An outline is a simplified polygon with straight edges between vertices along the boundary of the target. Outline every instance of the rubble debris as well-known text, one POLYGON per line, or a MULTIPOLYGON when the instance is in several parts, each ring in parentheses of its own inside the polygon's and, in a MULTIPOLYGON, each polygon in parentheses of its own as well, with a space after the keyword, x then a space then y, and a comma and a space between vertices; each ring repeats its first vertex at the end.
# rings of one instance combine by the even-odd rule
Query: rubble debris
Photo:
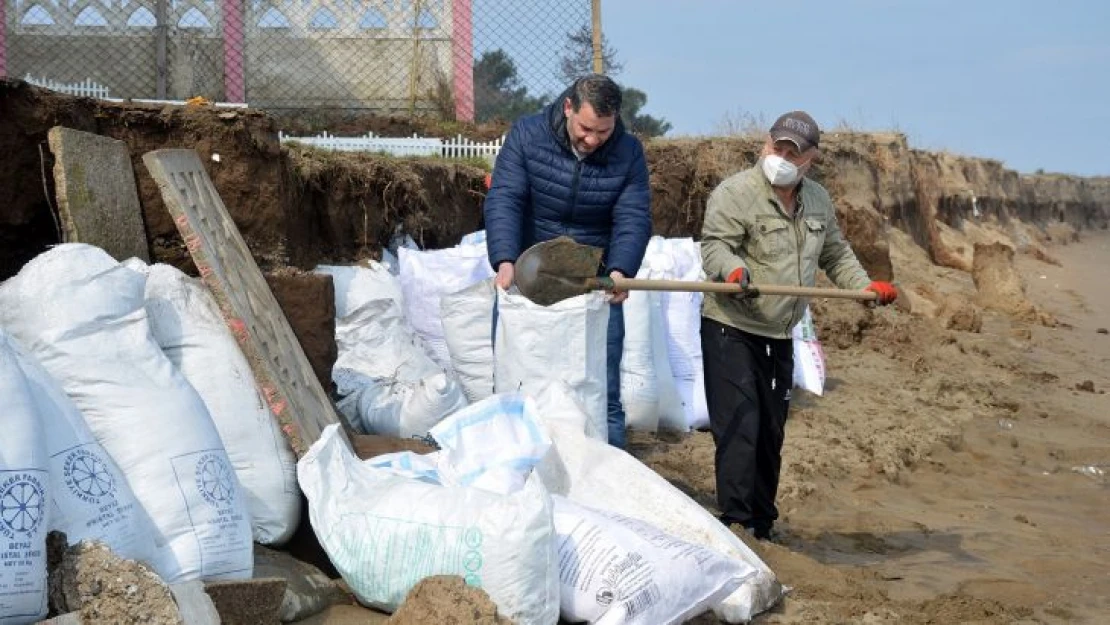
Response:
POLYGON ((144 623, 154 625, 185 625, 170 589, 150 567, 140 562, 120 559, 103 543, 86 540, 67 548, 65 534, 53 532, 48 536, 49 588, 51 614, 78 612, 83 623, 144 623))

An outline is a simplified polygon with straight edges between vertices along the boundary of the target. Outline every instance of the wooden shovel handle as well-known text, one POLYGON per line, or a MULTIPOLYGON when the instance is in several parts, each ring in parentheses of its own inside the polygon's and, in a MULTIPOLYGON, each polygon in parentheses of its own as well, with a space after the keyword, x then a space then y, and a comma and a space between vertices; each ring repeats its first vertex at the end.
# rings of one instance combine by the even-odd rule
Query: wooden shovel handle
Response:
MULTIPOLYGON (((591 288, 629 290, 683 292, 740 293, 741 289, 738 284, 717 282, 700 281, 656 280, 601 277, 587 281, 591 288)), ((779 295, 818 298, 834 298, 866 301, 877 300, 878 295, 872 291, 781 285, 759 285, 751 284, 746 291, 754 295, 779 295)))

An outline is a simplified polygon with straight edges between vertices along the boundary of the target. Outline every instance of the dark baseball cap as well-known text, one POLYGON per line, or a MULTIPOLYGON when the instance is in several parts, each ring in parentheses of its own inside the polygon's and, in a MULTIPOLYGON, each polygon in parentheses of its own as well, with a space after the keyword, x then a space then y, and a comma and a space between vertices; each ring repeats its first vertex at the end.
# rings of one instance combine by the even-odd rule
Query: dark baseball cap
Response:
POLYGON ((788 140, 792 142, 798 147, 799 151, 804 152, 810 148, 818 146, 820 130, 816 122, 809 114, 802 111, 794 111, 783 114, 775 121, 770 130, 770 135, 773 141, 788 140))

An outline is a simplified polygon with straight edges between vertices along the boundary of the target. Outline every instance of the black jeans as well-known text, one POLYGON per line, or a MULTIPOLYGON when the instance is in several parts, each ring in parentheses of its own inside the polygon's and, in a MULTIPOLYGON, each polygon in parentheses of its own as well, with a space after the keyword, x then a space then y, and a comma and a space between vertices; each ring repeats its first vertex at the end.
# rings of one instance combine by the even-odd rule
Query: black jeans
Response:
POLYGON ((701 331, 706 396, 711 430, 716 447, 715 462, 717 497, 723 523, 740 523, 759 532, 767 532, 779 516, 775 504, 781 465, 781 453, 793 379, 793 347, 791 339, 773 339, 751 334, 703 317, 701 331))

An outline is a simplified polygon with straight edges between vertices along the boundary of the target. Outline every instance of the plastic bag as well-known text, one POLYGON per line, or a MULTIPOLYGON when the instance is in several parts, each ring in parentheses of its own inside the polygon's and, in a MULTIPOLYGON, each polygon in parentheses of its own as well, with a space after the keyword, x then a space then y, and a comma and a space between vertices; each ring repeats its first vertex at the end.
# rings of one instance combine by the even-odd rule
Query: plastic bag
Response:
POLYGON ((826 376, 825 360, 823 350, 816 334, 816 329, 808 306, 802 319, 792 330, 794 360, 793 383, 795 387, 803 389, 820 396, 823 392, 826 376))
POLYGON ((440 473, 445 483, 462 486, 472 486, 500 494, 510 494, 522 488, 531 469, 540 462, 550 447, 551 443, 535 413, 535 406, 532 400, 518 394, 495 395, 454 414, 434 427, 430 433, 440 447, 439 459, 440 473))

